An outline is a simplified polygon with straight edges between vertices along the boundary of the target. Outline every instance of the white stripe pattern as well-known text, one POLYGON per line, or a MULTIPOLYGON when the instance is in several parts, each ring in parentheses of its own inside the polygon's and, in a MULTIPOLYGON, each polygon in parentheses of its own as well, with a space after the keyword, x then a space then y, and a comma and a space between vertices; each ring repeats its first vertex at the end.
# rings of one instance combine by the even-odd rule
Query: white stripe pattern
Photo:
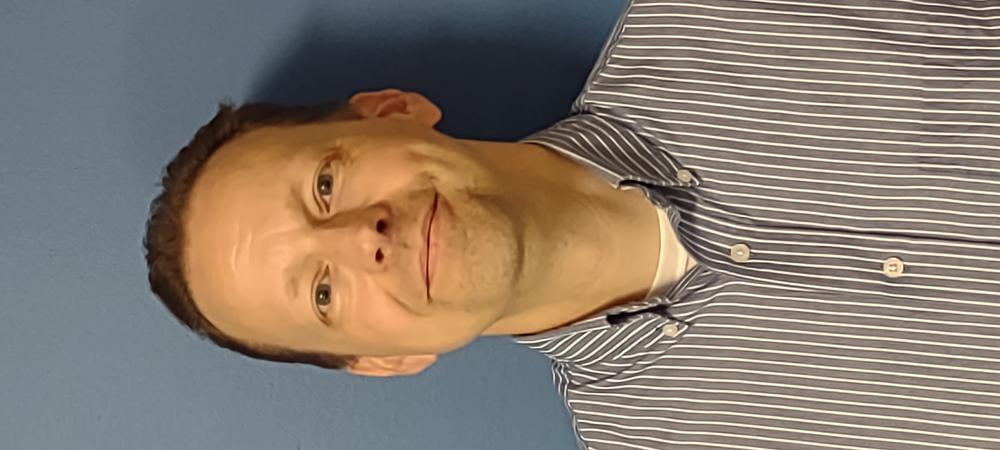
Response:
POLYGON ((711 0, 679 2, 632 0, 618 20, 568 118, 519 141, 543 145, 589 167, 616 187, 639 186, 654 205, 667 209, 681 245, 700 263, 666 294, 615 307, 554 330, 512 338, 551 357, 553 381, 573 415, 573 426, 582 449, 1000 449, 1000 0, 844 0, 833 2, 782 0, 711 0), (750 249, 748 260, 732 256, 739 243, 750 249), (890 257, 902 261, 901 271, 888 270, 890 257))

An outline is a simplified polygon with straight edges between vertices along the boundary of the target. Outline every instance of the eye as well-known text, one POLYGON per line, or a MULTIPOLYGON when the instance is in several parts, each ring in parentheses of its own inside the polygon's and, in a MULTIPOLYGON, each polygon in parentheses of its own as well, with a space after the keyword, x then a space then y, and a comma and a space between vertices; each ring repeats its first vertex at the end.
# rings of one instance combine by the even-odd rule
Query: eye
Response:
POLYGON ((332 301, 332 288, 330 284, 329 270, 327 270, 319 281, 316 286, 314 294, 314 303, 320 316, 325 319, 329 310, 331 309, 332 301))
POLYGON ((324 167, 316 178, 316 192, 326 205, 330 205, 330 198, 332 196, 334 185, 334 180, 329 167, 324 167))

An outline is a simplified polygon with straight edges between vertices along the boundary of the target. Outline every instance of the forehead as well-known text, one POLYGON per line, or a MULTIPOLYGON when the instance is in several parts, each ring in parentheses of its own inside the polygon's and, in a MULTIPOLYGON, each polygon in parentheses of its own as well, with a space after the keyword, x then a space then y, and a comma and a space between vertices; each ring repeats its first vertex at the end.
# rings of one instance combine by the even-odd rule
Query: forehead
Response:
POLYGON ((230 172, 235 170, 272 171, 279 168, 270 164, 293 162, 313 153, 326 142, 324 127, 315 125, 297 125, 295 126, 266 126, 249 131, 235 137, 226 143, 213 154, 206 163, 199 178, 206 178, 218 172, 230 172))
POLYGON ((314 139, 304 139, 295 127, 256 130, 229 142, 210 158, 191 190, 185 221, 185 275, 195 302, 206 317, 224 331, 235 336, 261 337, 269 322, 294 323, 302 310, 292 308, 284 292, 284 272, 299 257, 279 238, 302 223, 300 200, 316 161, 315 132, 305 133, 314 139))
POLYGON ((269 127, 252 131, 229 142, 208 159, 190 193, 186 221, 189 226, 187 236, 195 242, 201 234, 216 234, 215 239, 228 242, 242 233, 259 231, 259 227, 289 220, 283 213, 302 205, 292 200, 301 198, 303 190, 310 188, 306 184, 319 156, 315 129, 307 127, 269 127))

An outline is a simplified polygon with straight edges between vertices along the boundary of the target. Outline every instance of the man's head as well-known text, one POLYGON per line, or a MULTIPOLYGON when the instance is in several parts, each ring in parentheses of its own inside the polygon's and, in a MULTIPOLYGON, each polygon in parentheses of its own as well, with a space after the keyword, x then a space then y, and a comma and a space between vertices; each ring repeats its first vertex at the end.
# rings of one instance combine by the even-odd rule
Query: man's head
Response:
POLYGON ((151 287, 180 322, 222 346, 256 358, 309 364, 377 376, 417 373, 433 363, 437 355, 466 345, 490 327, 509 309, 523 271, 523 206, 507 191, 517 186, 507 177, 497 179, 497 158, 432 129, 442 115, 435 105, 419 94, 390 90, 355 94, 346 105, 295 108, 248 104, 236 110, 224 106, 169 165, 163 178, 164 192, 153 202, 145 243, 151 287))

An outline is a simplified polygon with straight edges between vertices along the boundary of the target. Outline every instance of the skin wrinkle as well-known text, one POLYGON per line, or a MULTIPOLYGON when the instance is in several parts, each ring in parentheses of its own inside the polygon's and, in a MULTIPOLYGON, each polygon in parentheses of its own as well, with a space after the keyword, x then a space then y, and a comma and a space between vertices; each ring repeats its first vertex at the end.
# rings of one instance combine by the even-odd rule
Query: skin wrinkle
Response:
POLYGON ((576 320, 589 313, 646 292, 653 279, 658 254, 659 226, 655 209, 640 192, 621 192, 584 167, 540 145, 455 139, 434 130, 441 112, 422 95, 391 90, 355 94, 350 103, 361 119, 257 128, 226 144, 215 153, 192 188, 185 227, 190 231, 185 270, 194 300, 209 320, 233 338, 295 350, 359 356, 352 373, 383 376, 416 373, 434 362, 437 355, 461 348, 479 336, 524 334, 544 331, 576 320), (290 307, 282 298, 287 278, 274 268, 303 256, 329 265, 337 294, 332 327, 318 320, 312 307, 290 307), (429 303, 418 257, 427 240, 419 223, 436 190, 440 196, 435 223, 439 226, 437 264, 429 303), (335 185, 330 212, 318 216, 305 202, 303 189, 314 184, 318 166, 329 160, 334 144, 347 164, 331 164, 335 185), (389 222, 384 234, 374 229, 379 219, 389 222), (376 263, 373 252, 382 245, 384 260, 376 263))
POLYGON ((237 258, 244 250, 248 245, 247 240, 248 236, 243 235, 242 226, 240 223, 237 223, 237 229, 236 234, 240 237, 239 240, 240 244, 234 247, 231 253, 230 264, 230 269, 234 271, 237 266, 237 258))

